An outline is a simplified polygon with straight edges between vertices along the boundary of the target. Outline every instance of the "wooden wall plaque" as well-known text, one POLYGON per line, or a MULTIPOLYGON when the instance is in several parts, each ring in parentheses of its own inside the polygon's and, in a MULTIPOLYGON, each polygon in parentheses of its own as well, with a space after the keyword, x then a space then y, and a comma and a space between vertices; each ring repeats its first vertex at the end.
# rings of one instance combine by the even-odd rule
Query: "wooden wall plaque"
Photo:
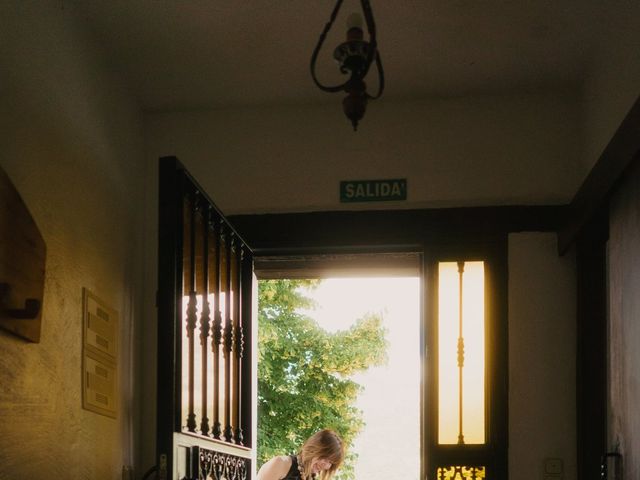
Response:
POLYGON ((40 342, 46 254, 46 244, 37 226, 23 200, 5 172, 0 167, 0 327, 31 342, 40 342))

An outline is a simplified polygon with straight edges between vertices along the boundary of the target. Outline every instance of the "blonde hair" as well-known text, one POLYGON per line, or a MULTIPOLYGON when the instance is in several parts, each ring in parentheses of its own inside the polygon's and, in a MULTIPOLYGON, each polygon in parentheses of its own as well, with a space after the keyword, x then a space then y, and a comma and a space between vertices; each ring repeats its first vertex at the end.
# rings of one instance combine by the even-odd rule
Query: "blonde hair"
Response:
POLYGON ((330 480, 343 462, 345 452, 342 440, 334 430, 324 429, 317 432, 307 439, 300 449, 299 456, 300 465, 304 480, 311 478, 311 470, 313 459, 324 459, 331 462, 331 467, 327 470, 322 471, 319 476, 320 480, 330 480))

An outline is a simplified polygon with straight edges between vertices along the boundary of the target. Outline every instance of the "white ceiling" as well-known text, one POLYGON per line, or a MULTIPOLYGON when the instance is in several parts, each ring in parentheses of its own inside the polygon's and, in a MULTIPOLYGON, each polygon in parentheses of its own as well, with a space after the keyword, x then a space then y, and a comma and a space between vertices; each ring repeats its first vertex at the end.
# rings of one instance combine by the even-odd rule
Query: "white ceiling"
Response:
MULTIPOLYGON (((104 48, 109 66, 124 76, 144 109, 154 111, 213 108, 221 106, 320 103, 334 96, 321 92, 313 83, 309 71, 310 56, 335 3, 328 0, 69 0, 79 20, 104 48)), ((605 3, 599 0, 371 0, 378 31, 378 43, 385 71, 386 87, 384 97, 392 100, 491 93, 499 91, 513 92, 577 87, 584 76, 600 34, 605 3)), ((345 0, 339 16, 328 38, 318 63, 318 76, 326 83, 337 83, 342 81, 331 55, 334 48, 344 37, 346 16, 359 8, 359 0, 345 0)))

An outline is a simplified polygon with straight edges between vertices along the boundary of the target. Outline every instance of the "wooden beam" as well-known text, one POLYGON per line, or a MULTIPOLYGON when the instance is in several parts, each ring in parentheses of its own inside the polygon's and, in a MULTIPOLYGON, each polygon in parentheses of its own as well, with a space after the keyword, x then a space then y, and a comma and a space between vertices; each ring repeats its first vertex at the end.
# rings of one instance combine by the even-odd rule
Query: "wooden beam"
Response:
POLYGON ((505 206, 501 207, 450 208, 440 209, 388 210, 344 211, 229 216, 229 220, 252 248, 256 256, 301 253, 323 253, 353 251, 365 252, 388 251, 417 251, 426 243, 451 245, 468 241, 471 236, 478 241, 491 240, 510 232, 527 231, 544 231, 557 232, 566 213, 565 206, 505 206))

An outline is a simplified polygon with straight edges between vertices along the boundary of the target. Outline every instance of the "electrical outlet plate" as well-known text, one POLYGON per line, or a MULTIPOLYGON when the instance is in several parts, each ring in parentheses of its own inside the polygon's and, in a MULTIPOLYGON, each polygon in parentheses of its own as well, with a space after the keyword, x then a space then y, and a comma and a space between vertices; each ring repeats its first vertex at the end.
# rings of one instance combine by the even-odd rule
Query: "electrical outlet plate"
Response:
POLYGON ((83 408, 113 418, 117 417, 117 410, 118 386, 116 377, 117 371, 118 313, 109 307, 95 295, 83 288, 83 377, 83 408))
POLYGON ((558 458, 546 458, 544 462, 544 468, 545 474, 557 475, 561 475, 563 472, 563 464, 562 459, 558 458))

